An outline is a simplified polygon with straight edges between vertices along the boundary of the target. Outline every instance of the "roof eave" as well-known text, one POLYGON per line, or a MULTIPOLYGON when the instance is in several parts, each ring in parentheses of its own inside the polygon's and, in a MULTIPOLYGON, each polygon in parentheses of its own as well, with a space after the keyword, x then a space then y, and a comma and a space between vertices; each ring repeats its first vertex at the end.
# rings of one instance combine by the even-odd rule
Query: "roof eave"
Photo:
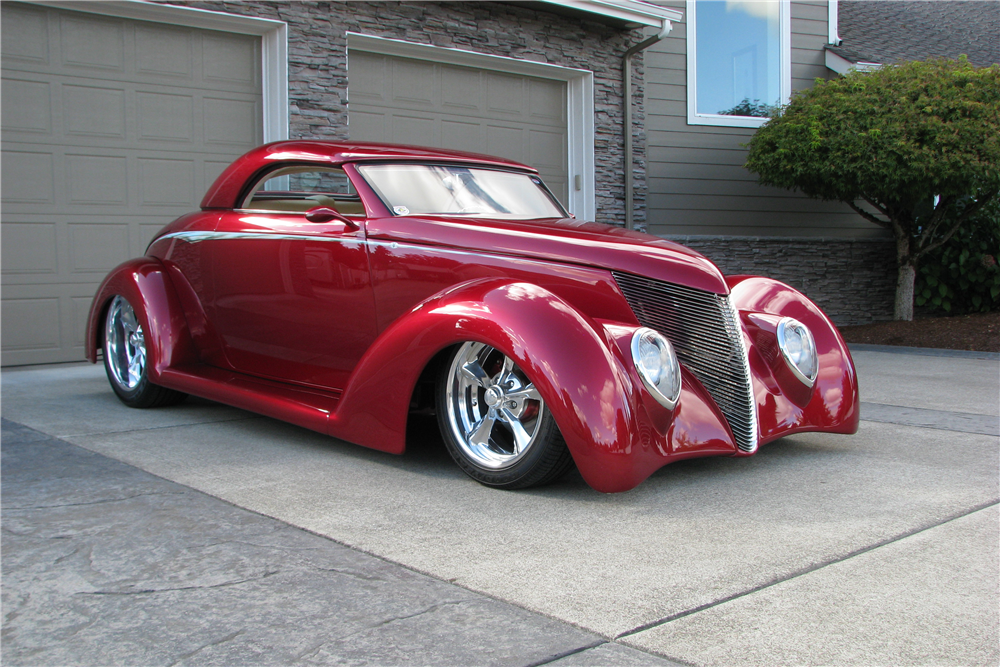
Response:
POLYGON ((549 12, 593 20, 617 27, 631 29, 646 27, 662 28, 665 23, 681 21, 684 14, 679 11, 636 0, 514 0, 511 4, 522 5, 549 12))
POLYGON ((853 60, 836 53, 828 46, 825 51, 825 64, 827 68, 839 74, 843 75, 853 70, 862 71, 869 71, 877 69, 881 67, 883 63, 878 63, 853 60))

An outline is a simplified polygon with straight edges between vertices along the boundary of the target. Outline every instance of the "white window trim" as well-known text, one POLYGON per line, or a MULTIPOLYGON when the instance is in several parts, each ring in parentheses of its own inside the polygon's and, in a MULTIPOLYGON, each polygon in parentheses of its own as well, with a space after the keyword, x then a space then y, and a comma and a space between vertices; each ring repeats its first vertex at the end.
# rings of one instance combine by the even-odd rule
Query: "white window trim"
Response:
POLYGON ((348 32, 348 49, 384 55, 404 57, 567 82, 568 196, 567 209, 580 219, 593 220, 596 216, 595 152, 594 143, 594 76, 592 71, 565 67, 451 48, 433 46, 348 32), (575 186, 578 179, 581 185, 578 191, 575 186))
POLYGON ((110 1, 43 0, 32 3, 50 7, 114 17, 149 21, 179 26, 261 36, 262 109, 263 121, 262 135, 265 143, 287 139, 289 135, 288 119, 289 115, 287 54, 287 24, 281 21, 237 15, 193 8, 158 4, 141 0, 110 1))
MULTIPOLYGON (((697 114, 697 91, 696 24, 696 0, 687 0, 687 120, 689 125, 698 125, 732 127, 757 128, 767 122, 769 118, 738 117, 715 114, 697 114)), ((779 0, 780 66, 779 91, 782 105, 788 104, 791 96, 791 17, 790 0, 779 0)))

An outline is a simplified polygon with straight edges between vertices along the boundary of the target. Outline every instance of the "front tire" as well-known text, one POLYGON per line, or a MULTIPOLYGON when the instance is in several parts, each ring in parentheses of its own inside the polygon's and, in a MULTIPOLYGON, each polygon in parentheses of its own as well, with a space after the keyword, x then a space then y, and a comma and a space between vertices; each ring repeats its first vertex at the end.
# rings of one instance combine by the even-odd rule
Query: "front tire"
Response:
POLYGON ((485 485, 505 489, 518 489, 550 483, 564 475, 574 464, 557 425, 540 394, 526 374, 508 357, 491 346, 475 342, 466 342, 459 347, 439 379, 437 390, 437 414, 444 441, 451 456, 466 474, 485 485))
POLYGON ((184 400, 187 394, 153 384, 148 380, 145 335, 142 325, 132 305, 122 296, 116 295, 109 305, 105 319, 104 336, 104 365, 112 388, 118 397, 125 405, 135 408, 152 408, 176 404, 184 400))

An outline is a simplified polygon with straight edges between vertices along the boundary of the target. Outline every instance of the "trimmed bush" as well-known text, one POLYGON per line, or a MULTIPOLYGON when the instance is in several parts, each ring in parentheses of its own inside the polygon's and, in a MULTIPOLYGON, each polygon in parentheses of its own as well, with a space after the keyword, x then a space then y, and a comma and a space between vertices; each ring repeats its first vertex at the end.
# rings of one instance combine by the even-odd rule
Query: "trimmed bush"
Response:
POLYGON ((798 190, 813 198, 843 201, 865 219, 891 231, 896 242, 898 271, 895 319, 912 320, 916 273, 928 254, 940 248, 959 227, 999 194, 1000 182, 1000 65, 977 69, 963 57, 958 60, 943 59, 887 65, 870 72, 853 71, 831 81, 818 80, 812 88, 800 92, 751 137, 746 165, 762 184, 798 190), (922 220, 920 214, 933 198, 935 205, 922 220))

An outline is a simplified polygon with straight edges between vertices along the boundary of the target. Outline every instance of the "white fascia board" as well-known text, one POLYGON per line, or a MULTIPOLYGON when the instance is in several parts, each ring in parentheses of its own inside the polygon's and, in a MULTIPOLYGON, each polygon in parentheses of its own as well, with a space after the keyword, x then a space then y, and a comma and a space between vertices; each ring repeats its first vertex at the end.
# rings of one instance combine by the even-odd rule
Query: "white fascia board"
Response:
POLYGON ((546 3, 585 12, 638 24, 642 26, 661 28, 665 22, 677 22, 683 20, 683 12, 635 0, 541 0, 546 3))
POLYGON ((842 75, 846 74, 850 71, 855 70, 864 72, 879 69, 882 65, 881 63, 861 62, 853 62, 829 50, 825 50, 825 64, 827 68, 837 73, 842 75))
POLYGON ((116 17, 164 23, 181 26, 247 34, 262 35, 287 25, 282 21, 243 16, 222 12, 150 2, 145 0, 89 0, 85 2, 78 0, 25 0, 33 4, 42 5, 56 8, 116 17))
POLYGON ((843 75, 853 69, 855 64, 829 50, 825 50, 825 64, 827 68, 839 74, 843 75))

